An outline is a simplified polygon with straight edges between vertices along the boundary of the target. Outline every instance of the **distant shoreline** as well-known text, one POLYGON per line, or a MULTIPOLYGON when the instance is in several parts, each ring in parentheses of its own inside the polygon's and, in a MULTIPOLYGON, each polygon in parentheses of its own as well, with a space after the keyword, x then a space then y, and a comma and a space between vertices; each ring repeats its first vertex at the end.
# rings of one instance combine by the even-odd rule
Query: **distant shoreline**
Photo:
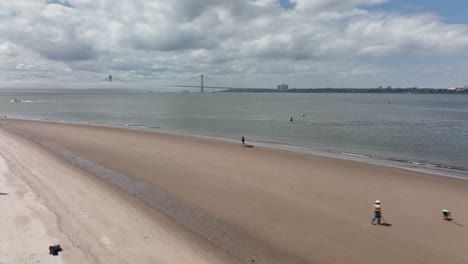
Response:
MULTIPOLYGON (((205 93, 209 93, 213 92, 220 93, 298 93, 350 93, 357 94, 361 93, 382 94, 455 94, 468 94, 468 88, 456 88, 459 90, 453 90, 446 88, 355 88, 292 88, 285 91, 281 91, 277 89, 263 88, 235 88, 207 87, 203 87, 206 89, 205 93)), ((44 93, 53 91, 67 94, 87 92, 93 92, 106 93, 110 92, 123 93, 153 93, 157 91, 157 93, 171 93, 190 92, 194 93, 199 92, 201 87, 196 86, 184 87, 187 88, 191 88, 191 91, 183 91, 177 90, 171 91, 166 88, 162 91, 158 91, 161 87, 131 89, 129 88, 52 88, 48 89, 38 88, 0 88, 0 93, 21 93, 25 92, 36 93, 44 93)), ((182 88, 177 86, 171 88, 182 88)))
POLYGON ((445 88, 295 88, 284 91, 281 91, 277 89, 244 88, 232 88, 219 92, 229 92, 252 93, 373 93, 380 94, 384 93, 391 94, 454 94, 468 94, 468 88, 457 88, 460 90, 452 90, 445 88))

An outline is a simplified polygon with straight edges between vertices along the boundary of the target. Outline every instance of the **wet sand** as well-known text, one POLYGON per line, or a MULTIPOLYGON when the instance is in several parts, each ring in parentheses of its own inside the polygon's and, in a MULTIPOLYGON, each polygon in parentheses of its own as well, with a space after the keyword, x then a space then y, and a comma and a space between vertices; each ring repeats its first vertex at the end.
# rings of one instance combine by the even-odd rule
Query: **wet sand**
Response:
MULTIPOLYGON (((87 186, 94 181, 112 197, 118 197, 120 209, 130 211, 126 215, 139 219, 142 215, 132 213, 132 208, 154 208, 142 210, 147 213, 156 214, 175 230, 184 230, 191 239, 178 236, 170 247, 177 252, 179 246, 200 246, 204 256, 212 256, 210 248, 219 259, 211 259, 212 263, 232 262, 238 259, 246 263, 468 263, 468 229, 468 182, 393 168, 258 147, 246 148, 239 144, 180 135, 115 128, 3 119, 0 123, 4 135, 21 141, 31 161, 45 155, 81 175, 82 185, 87 186), (389 226, 371 226, 372 204, 376 198, 382 201, 383 215, 389 226), (454 222, 442 221, 441 211, 445 207, 453 212, 454 222), (34 148, 41 153, 28 152, 27 148, 34 148)), ((104 230, 111 229, 115 233, 127 226, 121 223, 122 216, 117 219, 103 217, 89 225, 99 225, 104 230)), ((161 223, 148 216, 148 221, 137 225, 141 228, 167 230, 161 223)), ((96 198, 95 202, 82 206, 92 212, 106 204, 96 198)), ((9 143, 2 140, 2 152, 11 155, 17 152, 9 143)), ((85 196, 70 195, 68 205, 81 204, 85 196)), ((71 180, 70 173, 58 173, 63 181, 71 180)), ((147 247, 127 254, 146 255, 147 247)), ((83 222, 73 224, 79 233, 83 222)), ((95 245, 103 245, 96 233, 95 245)), ((183 263, 178 260, 162 263, 183 263)), ((96 196, 104 191, 95 190, 96 196)), ((97 259, 101 253, 93 252, 97 259)))

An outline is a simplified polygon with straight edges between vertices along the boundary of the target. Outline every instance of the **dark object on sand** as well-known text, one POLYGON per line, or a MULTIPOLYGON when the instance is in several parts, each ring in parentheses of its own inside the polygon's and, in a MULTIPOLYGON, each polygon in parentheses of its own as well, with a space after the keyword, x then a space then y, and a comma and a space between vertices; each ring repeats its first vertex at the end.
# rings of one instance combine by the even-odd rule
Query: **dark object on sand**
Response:
POLYGON ((61 253, 62 249, 60 245, 55 245, 53 246, 49 246, 49 254, 54 255, 52 256, 57 256, 60 251, 61 253))
POLYGON ((448 220, 448 221, 452 220, 451 218, 451 214, 449 210, 445 209, 442 210, 443 218, 444 220, 448 220))
POLYGON ((246 144, 242 146, 249 148, 253 148, 255 146, 252 145, 246 144))
POLYGON ((245 145, 245 137, 243 135, 241 139, 243 145, 244 143, 245 145))

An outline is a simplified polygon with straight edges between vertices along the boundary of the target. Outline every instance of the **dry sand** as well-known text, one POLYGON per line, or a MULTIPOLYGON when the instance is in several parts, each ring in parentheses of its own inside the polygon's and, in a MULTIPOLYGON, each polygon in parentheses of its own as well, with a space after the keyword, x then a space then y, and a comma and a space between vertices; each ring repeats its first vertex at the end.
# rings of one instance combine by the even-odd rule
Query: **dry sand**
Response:
POLYGON ((1 149, 3 157, 16 156, 14 163, 21 163, 25 170, 37 171, 34 166, 41 167, 40 173, 41 191, 68 194, 53 196, 51 210, 59 217, 66 215, 71 216, 59 225, 59 229, 71 231, 67 238, 81 237, 80 244, 69 246, 70 252, 76 247, 81 255, 87 253, 98 263, 112 263, 104 260, 111 256, 117 261, 124 257, 128 260, 135 256, 141 258, 128 263, 143 263, 147 256, 162 257, 160 263, 196 263, 194 256, 201 262, 222 263, 232 261, 229 255, 249 263, 468 263, 468 182, 392 168, 257 147, 245 148, 238 144, 186 136, 103 127, 11 120, 1 120, 0 128, 36 142, 37 146, 2 132, 1 149), (374 226, 369 223, 372 216, 372 202, 376 199, 382 200, 383 214, 390 226, 374 226), (441 215, 443 207, 453 211, 454 222, 443 221, 441 215), (145 247, 147 233, 160 238, 149 247, 145 247), (180 261, 170 252, 184 252, 189 260, 180 261), (55 153, 68 160, 68 164, 45 150, 55 153), (11 147, 12 142, 21 142, 22 148, 11 147), (101 181, 85 171, 101 176, 101 181), (131 250, 125 247, 137 243, 131 250), (157 210, 144 209, 149 205, 157 210))
POLYGON ((149 264, 160 263, 240 263, 237 259, 225 253, 185 227, 171 220, 163 214, 157 212, 136 198, 101 180, 81 170, 39 147, 24 140, 0 131, 0 191, 6 195, 0 195, 0 210, 2 217, 0 224, 1 235, 0 240, 0 263, 20 264, 25 263, 145 263, 149 264), (57 256, 48 255, 48 247, 59 243, 64 250, 57 256))

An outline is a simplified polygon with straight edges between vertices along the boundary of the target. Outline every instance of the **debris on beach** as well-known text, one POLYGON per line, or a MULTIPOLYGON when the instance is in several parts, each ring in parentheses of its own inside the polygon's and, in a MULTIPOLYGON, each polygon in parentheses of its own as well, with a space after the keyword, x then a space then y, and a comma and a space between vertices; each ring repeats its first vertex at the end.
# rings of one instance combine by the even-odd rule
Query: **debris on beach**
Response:
POLYGON ((55 245, 53 246, 49 246, 49 254, 54 256, 58 256, 58 253, 62 251, 62 249, 60 245, 55 245))

